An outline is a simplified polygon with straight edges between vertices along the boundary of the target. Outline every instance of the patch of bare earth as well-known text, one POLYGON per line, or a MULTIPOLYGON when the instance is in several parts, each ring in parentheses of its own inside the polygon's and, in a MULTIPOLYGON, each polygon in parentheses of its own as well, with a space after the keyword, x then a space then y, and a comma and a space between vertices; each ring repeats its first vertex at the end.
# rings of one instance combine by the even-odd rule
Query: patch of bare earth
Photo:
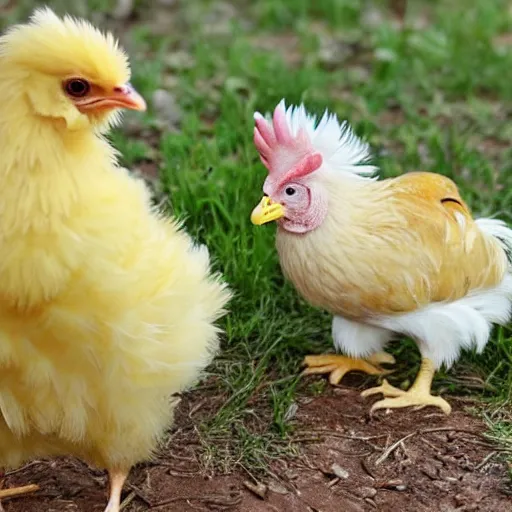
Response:
MULTIPOLYGON (((300 398, 295 419, 295 438, 300 448, 300 456, 272 462, 269 469, 274 476, 257 481, 241 469, 227 475, 213 474, 204 470, 199 463, 201 447, 194 427, 202 414, 210 414, 202 405, 211 403, 210 397, 205 401, 205 392, 198 391, 184 397, 179 407, 176 424, 167 446, 158 460, 133 470, 123 496, 125 512, 161 511, 174 512, 211 511, 284 512, 359 512, 363 511, 424 512, 512 511, 512 490, 505 463, 500 460, 500 449, 483 436, 485 425, 479 420, 464 411, 464 401, 451 398, 454 413, 448 418, 434 410, 378 412, 371 418, 368 414, 370 401, 364 401, 356 389, 338 386, 317 397, 300 398)), ((6 486, 38 484, 41 490, 31 495, 4 502, 6 512, 38 512, 65 511, 102 512, 106 503, 106 478, 103 472, 93 470, 73 459, 35 462, 8 477, 6 486)))

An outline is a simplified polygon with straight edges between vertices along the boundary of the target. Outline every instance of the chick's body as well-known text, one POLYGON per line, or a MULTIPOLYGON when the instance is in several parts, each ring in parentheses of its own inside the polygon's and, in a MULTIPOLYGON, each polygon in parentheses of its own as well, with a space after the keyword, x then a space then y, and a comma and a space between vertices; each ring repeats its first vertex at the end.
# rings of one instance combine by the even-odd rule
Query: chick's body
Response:
MULTIPOLYGON (((55 113, 44 97, 62 94, 59 84, 54 92, 52 82, 31 100, 22 88, 32 69, 17 55, 14 33, 7 35, 0 52, 0 92, 5 100, 0 107, 0 343, 0 467, 15 467, 34 457, 71 454, 99 467, 108 469, 113 482, 108 512, 118 512, 121 486, 131 466, 152 456, 172 418, 172 396, 194 382, 216 353, 218 333, 214 321, 222 315, 230 294, 218 277, 210 274, 208 250, 197 246, 175 222, 155 212, 146 186, 117 165, 115 152, 102 134, 111 120, 97 104, 118 101, 134 106, 136 93, 126 85, 92 85, 90 104, 68 105, 64 97, 54 103, 55 113)), ((45 29, 65 39, 82 34, 104 47, 103 53, 117 51, 110 41, 87 25, 70 19, 60 20, 47 10, 37 13, 33 25, 22 26, 27 38, 45 29)), ((78 58, 87 51, 85 46, 69 51, 78 58)), ((75 75, 78 69, 64 70, 75 75)))
POLYGON ((256 114, 255 143, 269 172, 264 187, 265 197, 252 213, 253 222, 257 224, 278 220, 276 243, 282 269, 301 295, 312 304, 333 314, 332 332, 335 346, 349 356, 307 356, 308 373, 330 373, 330 381, 335 384, 349 370, 362 370, 372 374, 387 373, 378 364, 393 362, 393 357, 381 351, 392 338, 401 334, 414 337, 424 360, 414 385, 407 392, 394 388, 385 381, 382 386, 364 392, 365 396, 380 392, 389 398, 374 404, 373 409, 414 405, 436 405, 449 414, 450 406, 444 399, 429 395, 434 371, 442 365, 451 366, 464 348, 482 351, 489 339, 492 324, 507 324, 512 310, 512 267, 506 254, 512 247, 512 230, 499 220, 486 218, 474 219, 453 181, 444 176, 426 172, 411 172, 395 178, 379 180, 372 176, 376 167, 367 165, 368 149, 345 124, 340 125, 335 116, 326 112, 319 123, 301 107, 285 109, 283 102, 275 108, 272 122, 256 114))
MULTIPOLYGON (((48 223, 46 227, 25 225, 26 233, 15 230, 1 242, 5 286, 0 307, 0 391, 4 427, 9 433, 0 452, 1 460, 14 467, 40 451, 72 452, 102 467, 128 467, 149 455, 170 419, 169 395, 190 384, 209 361, 216 348, 216 330, 212 323, 225 303, 226 296, 221 285, 208 277, 208 254, 204 249, 194 248, 188 236, 171 222, 151 214, 150 199, 143 183, 135 181, 120 169, 92 167, 86 158, 68 172, 77 174, 80 199, 72 205, 70 214, 48 223)), ((73 190, 63 191, 57 184, 50 194, 59 203, 61 195, 73 195, 73 190)), ((20 200, 20 209, 27 208, 26 201, 20 200)), ((1 216, 0 231, 6 233, 1 216)))

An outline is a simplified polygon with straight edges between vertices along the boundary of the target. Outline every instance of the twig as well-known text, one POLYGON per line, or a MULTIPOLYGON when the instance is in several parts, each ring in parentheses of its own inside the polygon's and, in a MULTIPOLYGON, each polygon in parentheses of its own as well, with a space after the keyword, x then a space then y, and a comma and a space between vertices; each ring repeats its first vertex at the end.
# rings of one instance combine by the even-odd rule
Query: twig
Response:
POLYGON ((475 468, 476 471, 480 470, 488 461, 498 453, 496 451, 492 451, 494 452, 489 453, 475 468))
POLYGON ((30 484, 30 485, 8 489, 4 489, 0 490, 0 500, 6 499, 37 491, 41 488, 35 484, 30 484))
POLYGON ((133 490, 123 501, 120 506, 120 510, 122 510, 128 506, 133 500, 137 495, 136 494, 133 490))
POLYGON ((397 441, 384 451, 384 453, 379 457, 375 463, 375 465, 378 465, 385 461, 393 451, 397 449, 399 445, 408 439, 416 435, 422 435, 430 433, 443 432, 460 432, 480 437, 484 437, 481 433, 473 431, 473 430, 448 427, 437 427, 439 428, 434 428, 419 430, 408 434, 397 441))
POLYGON ((192 418, 193 415, 203 407, 206 402, 206 399, 203 399, 203 400, 193 406, 190 410, 188 414, 189 418, 192 418))
POLYGON ((242 498, 241 493, 236 493, 236 495, 225 496, 216 494, 201 496, 200 495, 185 497, 174 497, 155 504, 149 507, 151 510, 155 510, 170 504, 177 501, 198 501, 207 503, 211 505, 228 506, 233 506, 237 505, 241 502, 242 498))
POLYGON ((369 467, 368 458, 363 458, 365 459, 361 459, 361 465, 365 472, 374 480, 376 479, 374 474, 369 467))
POLYGON ((6 478, 8 476, 10 476, 16 474, 25 470, 30 467, 41 464, 43 462, 41 461, 34 461, 14 470, 9 471, 5 473, 6 478))
POLYGON ((294 437, 293 440, 294 443, 320 443, 325 441, 326 440, 320 437, 294 437))
POLYGON ((424 429, 416 432, 416 434, 432 433, 441 432, 458 432, 470 434, 476 436, 483 437, 483 435, 479 432, 473 430, 456 428, 452 427, 438 427, 436 428, 424 429))
POLYGON ((382 455, 376 460, 375 465, 378 465, 385 461, 393 451, 397 449, 404 441, 410 438, 419 433, 418 431, 409 434, 403 437, 394 443, 388 448, 384 451, 382 455))
POLYGON ((199 471, 178 471, 173 469, 167 469, 166 473, 172 476, 182 478, 188 478, 196 476, 201 474, 201 472, 199 471))
POLYGON ((388 434, 383 434, 372 436, 362 436, 342 434, 337 432, 334 432, 323 429, 312 429, 314 430, 300 432, 305 434, 312 433, 319 434, 323 434, 329 437, 337 437, 345 439, 363 441, 367 441, 375 439, 383 438, 388 436, 388 434))
POLYGON ((506 453, 512 453, 512 448, 506 447, 497 447, 490 443, 480 442, 476 440, 474 440, 466 439, 466 442, 489 449, 493 449, 499 452, 506 453))
POLYGON ((335 478, 329 481, 328 485, 326 486, 330 488, 337 484, 340 480, 340 478, 338 477, 335 478))
POLYGON ((423 438, 420 440, 424 443, 437 453, 438 452, 441 450, 436 446, 430 442, 423 438))
POLYGON ((145 495, 139 488, 132 484, 128 484, 131 490, 135 493, 137 497, 143 501, 150 509, 153 507, 153 504, 145 495))

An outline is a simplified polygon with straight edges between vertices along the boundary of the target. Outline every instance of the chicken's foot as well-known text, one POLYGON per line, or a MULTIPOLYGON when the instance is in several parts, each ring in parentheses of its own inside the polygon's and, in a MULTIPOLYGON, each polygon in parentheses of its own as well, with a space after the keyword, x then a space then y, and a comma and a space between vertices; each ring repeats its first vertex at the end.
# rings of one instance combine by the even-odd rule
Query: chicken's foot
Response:
POLYGON ((346 373, 353 371, 360 371, 372 375, 387 375, 393 371, 384 369, 379 364, 394 364, 395 360, 392 355, 384 352, 378 352, 366 359, 361 359, 353 358, 341 355, 311 355, 305 357, 304 363, 307 367, 302 374, 324 374, 329 373, 329 382, 334 385, 339 383, 346 373))
POLYGON ((451 411, 451 407, 447 401, 440 397, 431 395, 431 387, 435 369, 433 362, 427 358, 423 358, 419 372, 415 381, 408 391, 404 391, 394 387, 384 380, 381 386, 371 388, 362 392, 361 395, 365 397, 380 393, 384 394, 384 399, 376 402, 371 408, 371 413, 378 409, 389 408, 399 408, 413 406, 420 408, 427 406, 432 406, 439 407, 445 414, 449 415, 451 411))
POLYGON ((113 470, 109 470, 110 490, 109 501, 106 508, 104 512, 120 512, 121 499, 121 495, 123 487, 128 475, 129 471, 113 470))
POLYGON ((29 485, 20 487, 10 488, 4 489, 3 486, 4 486, 5 472, 0 469, 0 512, 4 512, 4 510, 1 501, 3 499, 18 496, 39 490, 39 486, 34 484, 29 485))

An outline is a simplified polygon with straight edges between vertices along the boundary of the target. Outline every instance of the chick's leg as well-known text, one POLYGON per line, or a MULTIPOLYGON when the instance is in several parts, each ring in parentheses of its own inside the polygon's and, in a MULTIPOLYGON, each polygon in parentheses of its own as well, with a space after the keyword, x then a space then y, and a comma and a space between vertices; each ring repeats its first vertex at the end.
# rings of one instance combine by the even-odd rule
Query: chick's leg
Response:
POLYGON ((377 402, 372 406, 371 411, 372 412, 378 409, 389 408, 399 408, 411 406, 416 406, 420 408, 427 406, 432 406, 439 407, 445 414, 449 415, 451 411, 451 407, 447 401, 440 397, 431 395, 431 387, 435 369, 433 362, 427 358, 423 358, 419 372, 415 381, 408 391, 401 390, 390 385, 384 380, 382 385, 362 392, 362 396, 365 397, 378 393, 382 393, 386 398, 377 402))
POLYGON ((379 365, 383 363, 392 364, 396 361, 392 355, 384 352, 379 352, 374 354, 366 360, 339 355, 314 355, 306 356, 304 363, 307 367, 302 374, 324 374, 329 373, 329 382, 334 385, 339 383, 345 374, 351 371, 361 371, 371 375, 383 375, 391 373, 391 370, 385 370, 379 365))
POLYGON ((128 475, 129 471, 115 470, 109 470, 110 490, 109 501, 105 510, 105 512, 120 512, 121 500, 121 495, 123 487, 128 475))

